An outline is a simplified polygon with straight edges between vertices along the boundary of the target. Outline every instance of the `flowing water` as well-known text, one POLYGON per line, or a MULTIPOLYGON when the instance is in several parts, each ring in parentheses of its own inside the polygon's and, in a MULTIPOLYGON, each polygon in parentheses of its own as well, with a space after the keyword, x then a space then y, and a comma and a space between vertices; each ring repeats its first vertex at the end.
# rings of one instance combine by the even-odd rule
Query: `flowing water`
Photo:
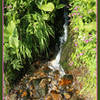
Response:
POLYGON ((64 74, 65 76, 65 74, 64 70, 60 64, 61 53, 62 51, 62 46, 67 40, 67 32, 68 34, 67 25, 67 20, 65 18, 65 24, 63 25, 64 31, 63 37, 62 35, 59 39, 60 43, 60 49, 55 59, 49 62, 50 66, 49 64, 49 69, 50 67, 53 71, 58 70, 60 72, 61 78, 64 74))

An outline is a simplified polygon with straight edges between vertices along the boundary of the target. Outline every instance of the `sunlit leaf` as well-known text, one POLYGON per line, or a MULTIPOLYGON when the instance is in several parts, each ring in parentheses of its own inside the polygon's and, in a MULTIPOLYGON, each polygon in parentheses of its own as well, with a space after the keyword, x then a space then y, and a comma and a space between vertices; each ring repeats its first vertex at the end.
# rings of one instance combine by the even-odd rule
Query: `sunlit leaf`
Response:
POLYGON ((53 11, 55 7, 53 3, 52 2, 48 2, 50 3, 45 4, 40 7, 41 10, 48 11, 52 12, 53 11))
POLYGON ((43 17, 44 20, 48 20, 49 18, 49 14, 44 14, 43 17))

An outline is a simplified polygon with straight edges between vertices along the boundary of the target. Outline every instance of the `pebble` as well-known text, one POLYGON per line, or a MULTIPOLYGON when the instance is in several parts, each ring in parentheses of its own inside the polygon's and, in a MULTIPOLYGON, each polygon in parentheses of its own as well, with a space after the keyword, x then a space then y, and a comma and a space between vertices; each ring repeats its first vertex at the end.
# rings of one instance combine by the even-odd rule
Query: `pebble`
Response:
POLYGON ((65 100, 66 97, 66 100, 70 99, 71 97, 71 95, 67 92, 69 92, 73 93, 74 89, 69 86, 70 85, 73 83, 73 80, 71 75, 63 75, 65 76, 61 78, 59 72, 60 71, 54 71, 56 72, 50 71, 49 70, 50 70, 47 66, 46 69, 43 65, 43 68, 41 68, 34 72, 34 74, 29 75, 25 75, 24 80, 22 79, 19 85, 19 91, 18 93, 20 94, 17 94, 19 98, 19 100, 24 99, 22 100, 27 100, 32 98, 32 100, 65 100), (46 71, 46 70, 48 70, 48 74, 46 71), (36 98, 38 99, 33 99, 36 98))
POLYGON ((71 97, 72 96, 68 93, 64 93, 64 97, 67 99, 70 99, 71 97))

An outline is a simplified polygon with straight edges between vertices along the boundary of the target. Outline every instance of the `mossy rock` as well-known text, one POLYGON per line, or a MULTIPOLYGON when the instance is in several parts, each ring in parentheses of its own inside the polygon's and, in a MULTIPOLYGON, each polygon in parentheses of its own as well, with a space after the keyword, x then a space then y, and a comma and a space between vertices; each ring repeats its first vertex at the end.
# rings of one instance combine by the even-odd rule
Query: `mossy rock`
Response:
MULTIPOLYGON (((66 43, 63 45, 62 50, 61 56, 60 63, 61 64, 63 68, 68 70, 69 69, 70 69, 74 68, 70 66, 69 63, 71 61, 71 57, 72 53, 74 53, 76 49, 75 50, 74 40, 77 39, 78 34, 77 36, 76 33, 70 29, 69 28, 68 37, 66 43)), ((70 26, 69 25, 69 27, 70 27, 70 26)))

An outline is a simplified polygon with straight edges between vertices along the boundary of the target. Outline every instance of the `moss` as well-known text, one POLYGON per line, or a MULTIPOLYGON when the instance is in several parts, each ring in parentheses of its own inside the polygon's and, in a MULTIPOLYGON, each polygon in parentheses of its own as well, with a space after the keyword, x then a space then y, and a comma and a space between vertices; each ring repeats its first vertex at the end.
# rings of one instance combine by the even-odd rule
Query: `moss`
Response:
POLYGON ((70 62, 72 62, 71 58, 72 52, 73 54, 76 50, 74 43, 75 39, 78 37, 78 33, 77 35, 72 29, 71 31, 71 26, 69 26, 69 27, 68 31, 69 29, 68 33, 68 37, 66 42, 63 46, 61 56, 60 63, 64 69, 70 70, 74 68, 76 66, 70 66, 70 62))

